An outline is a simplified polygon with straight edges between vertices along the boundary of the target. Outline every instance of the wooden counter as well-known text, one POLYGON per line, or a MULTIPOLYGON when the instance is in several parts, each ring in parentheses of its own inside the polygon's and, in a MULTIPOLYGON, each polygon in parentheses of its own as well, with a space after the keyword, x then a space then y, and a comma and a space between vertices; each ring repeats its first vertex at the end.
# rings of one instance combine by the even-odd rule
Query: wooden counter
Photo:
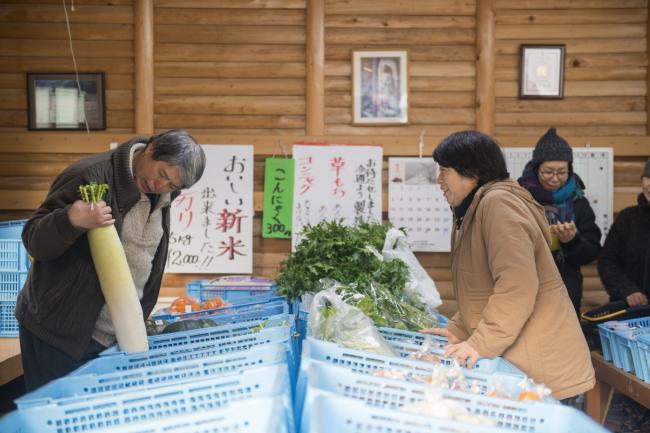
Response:
POLYGON ((634 375, 624 371, 615 367, 613 363, 605 361, 601 353, 595 351, 591 353, 592 362, 595 370, 597 383, 595 387, 587 393, 586 410, 589 415, 598 422, 602 424, 606 418, 612 398, 614 392, 621 393, 631 398, 647 408, 650 408, 650 384, 644 382, 634 375))
POLYGON ((19 338, 0 338, 0 386, 1 386, 15 379, 23 374, 21 360, 19 338))

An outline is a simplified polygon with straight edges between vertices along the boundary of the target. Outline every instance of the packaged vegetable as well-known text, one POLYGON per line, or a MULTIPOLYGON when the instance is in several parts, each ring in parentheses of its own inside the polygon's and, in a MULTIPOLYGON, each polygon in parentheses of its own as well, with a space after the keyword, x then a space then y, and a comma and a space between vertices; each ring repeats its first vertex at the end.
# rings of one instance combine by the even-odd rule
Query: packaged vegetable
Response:
POLYGON ((168 309, 169 314, 180 314, 192 312, 201 310, 201 307, 198 302, 194 299, 190 297, 179 297, 174 300, 168 309))
POLYGON ((347 304, 340 298, 333 289, 321 291, 315 295, 311 305, 309 317, 309 328, 313 337, 322 340, 334 342, 350 349, 360 350, 385 355, 396 356, 395 352, 378 331, 370 318, 357 308, 347 304))

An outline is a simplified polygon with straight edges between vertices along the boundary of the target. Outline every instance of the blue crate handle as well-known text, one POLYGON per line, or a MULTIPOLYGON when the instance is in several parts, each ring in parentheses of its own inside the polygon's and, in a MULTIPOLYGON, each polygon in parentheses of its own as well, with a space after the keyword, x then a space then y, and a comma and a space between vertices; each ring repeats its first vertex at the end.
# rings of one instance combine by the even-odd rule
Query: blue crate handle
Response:
MULTIPOLYGON (((148 336, 149 350, 167 347, 171 347, 195 342, 199 340, 203 341, 223 339, 258 332, 264 329, 283 326, 293 329, 294 325, 294 317, 288 313, 272 316, 265 320, 256 319, 248 321, 228 324, 179 332, 148 336)), ((100 353, 100 356, 112 355, 114 354, 123 353, 116 344, 100 353)))
MULTIPOLYGON (((366 406, 361 402, 348 398, 322 395, 314 399, 310 424, 310 431, 317 431, 321 433, 367 433, 379 431, 402 431, 412 433, 445 433, 452 432, 493 433, 502 433, 514 431, 505 428, 463 423, 446 419, 435 418, 398 411, 366 406)), ((572 429, 568 430, 553 417, 548 418, 551 424, 548 430, 533 430, 547 432, 566 431, 586 433, 607 433, 607 430, 579 411, 568 409, 572 412, 568 418, 572 429)), ((568 420, 562 417, 558 417, 563 421, 568 420)), ((491 410, 486 406, 485 411, 491 410)))
MULTIPOLYGON (((154 365, 131 370, 125 372, 117 369, 118 362, 113 372, 69 375, 57 379, 15 400, 17 407, 23 409, 51 404, 55 400, 63 400, 83 395, 93 398, 121 392, 127 392, 144 388, 171 384, 177 382, 196 381, 204 378, 240 373, 251 368, 269 365, 287 364, 291 361, 288 345, 281 343, 271 343, 266 345, 257 346, 243 352, 235 352, 195 359, 184 360, 168 364, 154 365)), ((295 376, 295 371, 290 371, 291 377, 295 376)))
POLYGON ((268 310, 280 308, 284 314, 289 313, 288 304, 280 300, 270 300, 272 301, 259 303, 260 302, 247 303, 214 309, 185 313, 168 313, 166 308, 156 312, 152 316, 152 320, 163 320, 172 322, 177 320, 190 319, 212 318, 214 316, 240 314, 268 309, 268 310))
MULTIPOLYGON (((396 383, 393 379, 378 377, 370 377, 336 366, 315 363, 310 365, 308 372, 308 383, 303 415, 296 414, 296 420, 306 428, 309 424, 310 411, 314 399, 319 395, 337 395, 362 401, 368 405, 391 409, 398 409, 403 406, 424 400, 430 385, 405 382, 396 383)), ((452 390, 440 390, 443 398, 453 400, 466 408, 469 413, 482 415, 494 421, 497 426, 520 431, 534 431, 538 433, 569 433, 580 430, 585 420, 575 421, 576 410, 566 406, 540 402, 523 402, 490 397, 452 390), (550 419, 554 417, 561 419, 550 419)))
POLYGON ((282 396, 284 403, 286 420, 289 425, 293 425, 289 377, 287 365, 272 365, 246 370, 245 374, 229 375, 213 378, 204 378, 198 382, 188 382, 144 389, 132 392, 110 395, 100 398, 89 400, 86 395, 62 401, 57 399, 48 405, 21 410, 21 425, 26 431, 43 432, 58 432, 59 425, 64 425, 70 431, 79 431, 92 430, 108 426, 127 425, 134 422, 171 417, 181 414, 214 410, 228 405, 230 402, 255 397, 271 397, 282 396))
POLYGON ((235 337, 215 342, 195 343, 179 347, 155 349, 145 352, 127 354, 123 353, 100 357, 92 360, 70 373, 70 375, 77 375, 93 373, 101 374, 119 371, 123 372, 134 369, 163 364, 167 364, 183 360, 193 359, 246 350, 250 348, 276 342, 284 343, 290 347, 289 332, 286 328, 271 328, 255 334, 235 337))

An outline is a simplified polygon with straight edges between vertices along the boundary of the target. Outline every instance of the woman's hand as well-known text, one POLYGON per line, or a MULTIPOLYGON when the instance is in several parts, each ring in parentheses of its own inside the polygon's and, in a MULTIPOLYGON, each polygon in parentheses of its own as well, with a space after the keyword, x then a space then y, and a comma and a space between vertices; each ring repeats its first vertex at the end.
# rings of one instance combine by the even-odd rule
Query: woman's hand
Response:
POLYGON ((110 207, 103 201, 95 203, 87 203, 77 199, 68 210, 68 217, 72 225, 77 228, 88 230, 101 227, 109 226, 115 222, 112 216, 110 207))
POLYGON ((648 304, 648 300, 645 294, 644 294, 640 292, 634 292, 626 297, 626 301, 630 307, 640 306, 648 304))
POLYGON ((461 340, 450 332, 447 328, 429 328, 427 329, 421 329, 420 332, 426 334, 438 335, 444 337, 448 340, 449 344, 456 344, 461 342, 461 340))
POLYGON ((577 233, 577 230, 574 222, 570 222, 568 223, 562 223, 551 226, 551 229, 558 238, 561 243, 567 243, 574 239, 577 233))
POLYGON ((457 362, 461 365, 461 367, 473 368, 476 363, 480 357, 479 353, 466 341, 455 344, 450 344, 445 347, 445 357, 455 358, 457 362))

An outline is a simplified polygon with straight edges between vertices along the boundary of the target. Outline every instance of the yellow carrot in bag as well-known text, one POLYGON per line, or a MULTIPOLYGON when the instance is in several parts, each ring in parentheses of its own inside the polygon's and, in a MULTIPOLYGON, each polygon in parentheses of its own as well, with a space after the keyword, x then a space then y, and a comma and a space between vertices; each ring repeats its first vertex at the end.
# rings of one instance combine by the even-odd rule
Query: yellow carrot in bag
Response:
MULTIPOLYGON (((141 306, 124 251, 123 247, 114 225, 109 226, 92 229, 87 232, 91 253, 95 268, 106 303, 108 307, 120 350, 127 352, 140 352, 149 350, 146 329, 141 306)), ((93 182, 79 187, 82 200, 91 204, 101 201, 109 186, 105 184, 99 185, 93 182)))

